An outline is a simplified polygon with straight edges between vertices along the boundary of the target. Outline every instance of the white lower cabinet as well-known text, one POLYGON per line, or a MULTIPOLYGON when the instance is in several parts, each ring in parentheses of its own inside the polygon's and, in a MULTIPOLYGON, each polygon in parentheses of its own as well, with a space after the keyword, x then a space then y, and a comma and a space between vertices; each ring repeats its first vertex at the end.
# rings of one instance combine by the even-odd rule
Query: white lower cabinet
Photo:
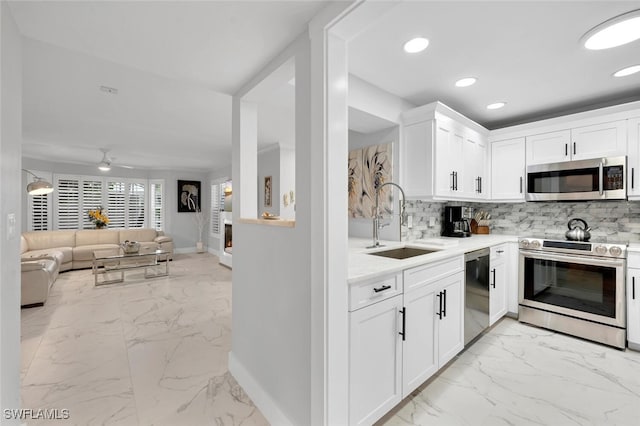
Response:
POLYGON ((350 313, 350 345, 349 386, 350 425, 370 425, 390 410, 402 400, 402 340, 398 330, 401 323, 402 295, 398 295, 350 313))
POLYGON ((631 349, 640 350, 640 253, 629 254, 628 263, 629 266, 634 266, 634 268, 629 267, 627 271, 626 291, 627 313, 627 339, 628 345, 631 349))
POLYGON ((504 316, 507 312, 508 278, 508 265, 507 261, 508 255, 508 248, 506 243, 502 245, 491 247, 490 262, 490 276, 489 280, 490 288, 490 299, 489 308, 490 320, 489 325, 493 325, 498 320, 504 316))
POLYGON ((349 344, 349 416, 351 425, 370 425, 379 419, 430 377, 462 350, 464 343, 463 317, 464 261, 463 255, 420 267, 405 270, 403 274, 374 280, 350 287, 350 305, 352 310, 349 314, 350 329, 349 344), (369 303, 362 296, 368 294, 367 289, 371 289, 369 303), (396 294, 401 289, 406 291, 402 294, 396 294))

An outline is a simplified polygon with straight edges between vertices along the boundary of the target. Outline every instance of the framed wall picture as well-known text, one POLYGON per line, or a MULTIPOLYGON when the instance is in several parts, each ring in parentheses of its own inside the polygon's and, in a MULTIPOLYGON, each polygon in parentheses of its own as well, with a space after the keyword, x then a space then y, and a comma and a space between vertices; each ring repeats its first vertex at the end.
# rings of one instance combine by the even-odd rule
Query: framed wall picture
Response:
POLYGON ((178 180, 178 212, 195 212, 201 209, 200 193, 201 189, 201 181, 178 180))
POLYGON ((271 207, 272 205, 272 176, 266 176, 264 179, 264 206, 267 207, 271 207))

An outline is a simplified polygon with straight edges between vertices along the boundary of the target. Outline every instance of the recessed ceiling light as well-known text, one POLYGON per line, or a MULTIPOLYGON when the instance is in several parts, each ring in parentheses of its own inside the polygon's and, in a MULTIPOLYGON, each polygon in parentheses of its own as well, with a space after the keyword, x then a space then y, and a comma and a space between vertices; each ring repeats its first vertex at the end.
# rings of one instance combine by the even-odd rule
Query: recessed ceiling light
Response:
POLYGON ((613 76, 616 77, 622 77, 634 74, 638 72, 640 72, 640 65, 635 65, 620 70, 614 73, 613 76))
POLYGON ((417 37, 408 41, 404 45, 404 50, 408 53, 417 53, 422 51, 426 49, 429 44, 429 40, 425 38, 421 37, 417 37))
POLYGON ((457 87, 467 87, 472 85, 476 83, 477 79, 473 77, 467 77, 459 80, 455 83, 456 88, 457 87))
POLYGON ((615 17, 598 25, 586 33, 582 38, 585 48, 592 50, 598 50, 611 48, 626 44, 636 40, 640 38, 640 9, 638 9, 615 17))
POLYGON ((485 108, 492 110, 501 108, 505 106, 506 104, 506 102, 498 102, 490 104, 485 108))

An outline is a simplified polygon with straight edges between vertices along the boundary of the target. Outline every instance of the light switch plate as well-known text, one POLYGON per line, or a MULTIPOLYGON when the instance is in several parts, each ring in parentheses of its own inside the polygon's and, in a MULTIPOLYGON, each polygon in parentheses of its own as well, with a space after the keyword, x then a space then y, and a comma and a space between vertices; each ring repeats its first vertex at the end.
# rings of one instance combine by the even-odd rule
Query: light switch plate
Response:
POLYGON ((436 221, 435 217, 429 217, 429 227, 434 227, 436 223, 436 221))
POLYGON ((8 214, 7 215, 7 228, 6 226, 7 234, 7 240, 11 240, 15 238, 16 230, 16 217, 15 213, 10 213, 8 214))
POLYGON ((412 215, 408 215, 407 218, 407 228, 409 228, 409 229, 413 227, 413 217, 412 215))

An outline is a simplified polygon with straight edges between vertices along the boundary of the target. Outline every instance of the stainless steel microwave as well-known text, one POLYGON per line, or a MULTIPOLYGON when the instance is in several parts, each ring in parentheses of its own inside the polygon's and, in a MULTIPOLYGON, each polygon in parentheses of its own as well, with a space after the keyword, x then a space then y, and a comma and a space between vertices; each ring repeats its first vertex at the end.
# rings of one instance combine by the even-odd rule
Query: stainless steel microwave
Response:
POLYGON ((526 201, 611 200, 626 199, 626 156, 619 157, 601 158, 546 164, 532 165, 527 167, 526 185, 526 201))

